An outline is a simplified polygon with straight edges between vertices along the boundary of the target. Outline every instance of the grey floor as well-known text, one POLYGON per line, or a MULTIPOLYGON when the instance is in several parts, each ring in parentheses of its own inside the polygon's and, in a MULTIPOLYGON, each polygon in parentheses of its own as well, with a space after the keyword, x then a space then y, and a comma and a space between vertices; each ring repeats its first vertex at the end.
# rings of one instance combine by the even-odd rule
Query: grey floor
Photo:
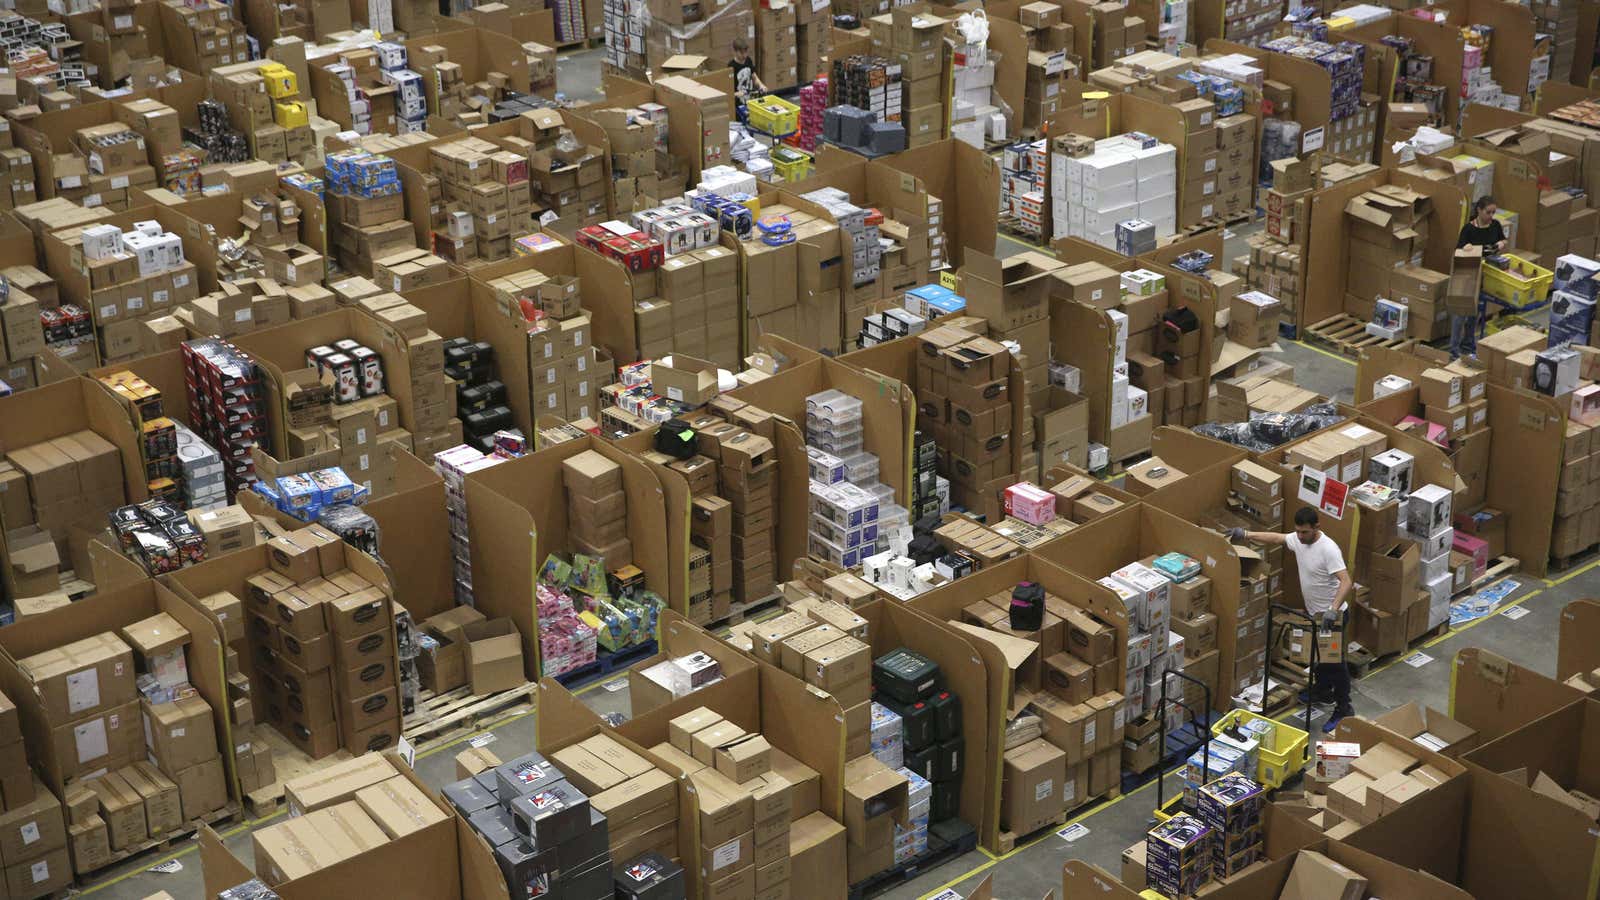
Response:
MULTIPOLYGON (((1519 575, 1510 576, 1521 585, 1503 608, 1526 607, 1530 612, 1514 620, 1498 613, 1443 636, 1420 650, 1428 658, 1417 666, 1396 659, 1357 683, 1353 697, 1358 713, 1371 716, 1412 700, 1444 710, 1449 706, 1450 661, 1456 650, 1479 645, 1545 674, 1554 674, 1554 649, 1560 609, 1570 600, 1600 594, 1600 573, 1583 564, 1564 577, 1548 581, 1519 575)), ((1050 833, 1000 858, 979 850, 924 873, 883 896, 897 900, 930 897, 950 887, 964 894, 986 875, 993 874, 996 896, 1037 897, 1052 889, 1060 891, 1062 864, 1069 859, 1086 859, 1116 874, 1122 849, 1141 839, 1149 824, 1157 793, 1152 783, 1073 818, 1088 830, 1072 843, 1050 833)), ((168 856, 137 860, 84 888, 81 894, 97 894, 109 900, 139 900, 162 890, 181 900, 203 896, 199 861, 192 844, 168 856), (172 873, 149 872, 150 867, 174 859, 182 868, 172 873)), ((1296 381, 1307 388, 1347 401, 1352 397, 1354 366, 1346 359, 1307 345, 1283 340, 1279 354, 1296 368, 1296 381)), ((533 748, 535 717, 531 714, 494 728, 489 748, 505 759, 533 748)), ((592 51, 562 58, 558 63, 563 86, 598 84, 599 53, 592 51)), ((440 785, 454 779, 453 757, 465 744, 445 748, 417 760, 417 771, 429 784, 440 785)), ((612 692, 599 683, 581 690, 584 701, 601 712, 626 713, 626 692, 612 692)), ((250 830, 265 821, 236 823, 222 831, 231 849, 247 863, 251 858, 250 830)), ((1229 255, 1240 253, 1245 230, 1228 241, 1229 255)), ((1002 238, 1001 255, 1024 249, 1023 245, 1002 238)), ((571 99, 587 99, 599 93, 570 90, 571 99)))

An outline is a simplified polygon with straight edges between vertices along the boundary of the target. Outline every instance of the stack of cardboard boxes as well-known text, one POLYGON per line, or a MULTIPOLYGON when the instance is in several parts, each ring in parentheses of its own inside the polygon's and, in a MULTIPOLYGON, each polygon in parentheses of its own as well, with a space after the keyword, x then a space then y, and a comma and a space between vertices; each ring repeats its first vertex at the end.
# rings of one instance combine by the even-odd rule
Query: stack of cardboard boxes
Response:
POLYGON ((0 473, 0 482, 8 486, 4 509, 15 596, 32 596, 57 590, 59 569, 71 567, 69 534, 72 524, 94 520, 102 524, 108 511, 125 503, 120 452, 93 431, 82 431, 8 451, 4 459, 10 465, 0 473))
POLYGON ((399 741, 400 714, 394 658, 392 614, 386 589, 346 569, 342 540, 317 525, 269 541, 267 554, 272 568, 248 578, 247 633, 256 666, 252 694, 264 708, 265 718, 309 756, 320 759, 343 747, 359 751, 382 749, 399 741))
POLYGON ((607 819, 611 858, 620 864, 646 853, 675 856, 677 845, 677 786, 672 778, 617 739, 602 733, 568 746, 551 754, 550 759, 567 778, 590 798, 590 807, 607 819))
POLYGON ((798 4, 780 4, 769 6, 760 6, 755 9, 755 35, 754 54, 756 66, 755 74, 771 93, 794 88, 798 82, 799 59, 796 28, 798 4))
MULTIPOLYGON (((13 804, 8 802, 6 812, 0 818, 0 848, 5 855, 0 861, 9 894, 16 897, 41 898, 69 887, 73 881, 73 870, 69 854, 68 835, 61 801, 24 766, 13 777, 31 785, 31 799, 13 804)), ((14 711, 10 728, 16 730, 14 711)))
POLYGON ((625 14, 630 23, 630 33, 642 27, 644 31, 644 59, 638 60, 629 42, 629 55, 624 59, 611 59, 612 64, 628 70, 636 76, 646 70, 659 72, 672 57, 689 57, 675 62, 688 64, 672 67, 680 70, 692 68, 710 59, 720 60, 726 57, 735 39, 744 38, 754 49, 756 42, 755 10, 740 4, 729 4, 711 7, 683 0, 640 0, 629 4, 625 14))
POLYGON ((601 559, 610 571, 632 564, 632 549, 627 526, 627 497, 624 491, 621 467, 596 451, 586 451, 562 461, 563 479, 567 496, 569 531, 573 552, 601 559))
MULTIPOLYGON (((739 327, 737 263, 736 252, 728 247, 714 246, 668 257, 654 274, 655 295, 635 302, 635 315, 639 357, 649 359, 669 355, 677 351, 712 361, 724 368, 737 368, 737 342, 733 333, 739 327)), ((636 286, 644 273, 635 273, 634 278, 636 286)))
POLYGON ((1408 264, 1419 265, 1428 237, 1428 217, 1431 205, 1426 197, 1403 188, 1385 185, 1359 195, 1347 202, 1344 219, 1349 262, 1345 306, 1352 315, 1370 317, 1375 299, 1390 294, 1390 272, 1398 266, 1408 264))
POLYGON ((620 217, 632 211, 659 205, 661 198, 677 193, 671 190, 675 180, 669 177, 683 170, 682 160, 668 154, 669 113, 665 106, 651 101, 630 109, 610 108, 594 110, 592 120, 606 131, 611 153, 612 184, 612 208, 620 217), (668 179, 665 190, 662 184, 663 177, 668 179))
MULTIPOLYGON (((1001 343, 960 328, 945 326, 918 335, 917 389, 919 417, 927 419, 924 427, 938 444, 939 468, 951 484, 951 502, 976 510, 999 509, 1003 490, 1016 480, 1016 455, 1011 451, 1014 440, 1032 446, 1031 434, 1015 434, 1016 404, 1024 404, 1021 420, 1029 430, 1033 424, 1025 409, 1025 398, 1011 396, 1012 357, 1001 343)), ((1027 300, 1039 295, 1037 280, 1026 288, 1027 300)))
MULTIPOLYGON (((1111 249, 1119 248, 1118 226, 1135 219, 1153 226, 1153 238, 1174 233, 1184 212, 1177 207, 1180 190, 1176 148, 1139 132, 1096 141, 1077 135, 1062 135, 1052 139, 1050 180, 1054 229, 1057 236, 1077 236, 1111 249)), ((1190 161, 1200 154, 1190 153, 1190 161)))
MULTIPOLYGON (((215 0, 205 0, 199 4, 181 5, 164 4, 160 7, 163 31, 169 40, 164 41, 165 51, 172 64, 200 75, 207 75, 215 68, 249 60, 245 25, 231 16, 228 6, 215 0)), ((131 6, 125 12, 132 18, 131 6)))
POLYGON ((59 280, 59 294, 89 310, 102 359, 109 362, 129 359, 145 352, 151 330, 148 320, 166 315, 198 297, 198 278, 194 264, 185 261, 180 239, 153 221, 141 221, 127 231, 110 224, 93 225, 78 234, 57 234, 70 253, 82 251, 86 268, 59 280))
POLYGON ((294 161, 314 152, 316 145, 308 110, 301 94, 304 88, 294 70, 275 62, 247 61, 247 55, 230 65, 218 64, 210 67, 208 72, 212 95, 225 106, 228 124, 246 137, 249 158, 271 163, 294 161))
POLYGON ((478 258, 490 260, 509 258, 511 239, 531 231, 533 210, 528 156, 490 142, 474 138, 434 146, 429 149, 429 170, 441 183, 444 202, 433 215, 431 240, 435 252, 452 262, 461 263, 478 258))
MULTIPOLYGON (((901 104, 887 112, 897 113, 906 133, 907 147, 917 147, 943 138, 943 108, 940 104, 940 86, 944 61, 943 31, 947 20, 928 13, 896 9, 887 15, 875 17, 868 22, 871 33, 873 53, 899 64, 901 104)), ((880 115, 880 121, 896 121, 892 115, 880 115)))
POLYGON ((1078 0, 1083 5, 1088 6, 1093 30, 1093 67, 1100 68, 1112 65, 1119 59, 1145 49, 1147 26, 1143 18, 1128 14, 1126 7, 1110 2, 1089 3, 1085 0, 1078 0))
POLYGON ((394 160, 362 151, 341 151, 327 155, 327 198, 330 235, 341 263, 349 270, 370 277, 376 260, 396 252, 412 249, 414 245, 413 225, 405 219, 403 196, 394 160))
MULTIPOLYGON (((685 773, 700 796, 699 857, 706 896, 786 890, 792 874, 799 875, 790 842, 805 835, 791 833, 791 824, 799 832, 801 816, 817 814, 809 771, 772 747, 760 733, 746 731, 712 710, 701 706, 668 722, 668 741, 651 749, 685 773)), ((838 878, 831 872, 823 878, 838 878)))

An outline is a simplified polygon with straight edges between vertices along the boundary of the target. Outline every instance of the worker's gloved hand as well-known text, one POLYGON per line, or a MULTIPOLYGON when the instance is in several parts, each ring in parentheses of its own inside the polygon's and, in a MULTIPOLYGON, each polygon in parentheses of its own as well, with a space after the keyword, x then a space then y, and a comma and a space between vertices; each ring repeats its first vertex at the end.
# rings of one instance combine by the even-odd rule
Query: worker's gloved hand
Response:
POLYGON ((1338 627, 1340 617, 1338 612, 1329 610, 1318 614, 1319 624, 1325 629, 1333 629, 1338 627))
POLYGON ((1231 543, 1240 544, 1244 543, 1246 539, 1246 531, 1241 527, 1230 527, 1227 532, 1227 537, 1231 543))

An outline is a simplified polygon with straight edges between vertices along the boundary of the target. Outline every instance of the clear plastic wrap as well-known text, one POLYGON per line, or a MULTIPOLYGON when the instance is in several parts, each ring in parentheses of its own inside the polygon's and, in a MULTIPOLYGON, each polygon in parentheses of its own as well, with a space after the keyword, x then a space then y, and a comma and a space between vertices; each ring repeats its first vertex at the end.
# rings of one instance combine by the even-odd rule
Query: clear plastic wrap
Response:
POLYGON ((1249 421, 1238 423, 1217 422, 1200 424, 1193 429, 1196 433, 1256 452, 1268 451, 1310 433, 1344 420, 1333 403, 1320 403, 1296 413, 1253 413, 1249 421))

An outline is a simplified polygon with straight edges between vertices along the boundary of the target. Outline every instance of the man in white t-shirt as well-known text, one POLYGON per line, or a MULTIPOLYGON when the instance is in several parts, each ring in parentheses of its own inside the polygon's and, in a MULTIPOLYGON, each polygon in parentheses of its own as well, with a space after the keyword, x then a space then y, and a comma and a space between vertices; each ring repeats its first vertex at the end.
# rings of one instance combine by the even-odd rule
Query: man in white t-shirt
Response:
MULTIPOLYGON (((1295 531, 1290 535, 1271 532, 1249 532, 1236 528, 1231 530, 1230 536, 1235 542, 1246 538, 1264 543, 1281 543, 1296 559, 1302 595, 1307 613, 1321 628, 1342 628, 1347 598, 1354 587, 1343 557, 1336 542, 1320 531, 1318 511, 1308 506, 1299 509, 1294 516, 1295 531)), ((1350 699, 1350 681, 1348 671, 1342 661, 1319 664, 1314 675, 1313 699, 1323 703, 1332 702, 1336 708, 1323 730, 1332 732, 1341 718, 1354 713, 1350 699)))

